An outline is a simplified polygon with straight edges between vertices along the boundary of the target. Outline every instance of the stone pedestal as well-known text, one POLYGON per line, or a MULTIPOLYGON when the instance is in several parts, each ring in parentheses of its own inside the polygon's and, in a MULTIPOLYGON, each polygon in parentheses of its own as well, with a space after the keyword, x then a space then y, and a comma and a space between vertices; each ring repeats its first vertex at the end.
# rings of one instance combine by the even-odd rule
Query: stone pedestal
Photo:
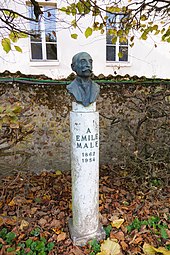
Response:
POLYGON ((86 107, 80 104, 73 102, 72 108, 72 112, 70 114, 71 142, 71 160, 72 182, 72 210, 73 218, 69 220, 69 227, 71 238, 75 246, 76 245, 83 246, 90 240, 94 238, 100 240, 105 238, 105 233, 102 227, 99 223, 99 115, 96 111, 96 104, 94 103, 86 107))

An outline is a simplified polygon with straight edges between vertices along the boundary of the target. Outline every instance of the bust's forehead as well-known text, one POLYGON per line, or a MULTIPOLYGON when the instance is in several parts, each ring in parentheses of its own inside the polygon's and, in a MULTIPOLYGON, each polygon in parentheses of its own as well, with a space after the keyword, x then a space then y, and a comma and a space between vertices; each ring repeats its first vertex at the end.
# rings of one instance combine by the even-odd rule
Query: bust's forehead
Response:
POLYGON ((85 52, 82 52, 78 54, 78 59, 77 57, 78 60, 87 59, 92 60, 92 58, 89 54, 85 52))

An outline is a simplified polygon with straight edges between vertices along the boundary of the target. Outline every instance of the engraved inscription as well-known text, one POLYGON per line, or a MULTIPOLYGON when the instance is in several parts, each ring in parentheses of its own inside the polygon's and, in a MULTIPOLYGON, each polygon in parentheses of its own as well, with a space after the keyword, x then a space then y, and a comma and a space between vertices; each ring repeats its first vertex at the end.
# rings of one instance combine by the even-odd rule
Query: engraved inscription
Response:
POLYGON ((85 154, 83 151, 82 156, 82 163, 92 162, 96 161, 95 155, 96 155, 95 151, 92 151, 88 153, 86 152, 85 154))
POLYGON ((81 135, 78 134, 75 136, 76 146, 77 149, 82 149, 81 158, 81 162, 84 163, 91 163, 96 161, 96 155, 95 148, 98 148, 99 144, 99 138, 98 133, 92 134, 90 128, 88 128, 85 134, 81 135), (89 149, 89 152, 86 151, 86 149, 89 149), (85 149, 85 152, 83 152, 83 149, 85 149))
POLYGON ((88 150, 88 148, 91 149, 99 146, 98 141, 98 133, 94 134, 87 134, 92 132, 90 130, 88 127, 86 134, 84 135, 76 135, 76 148, 80 148, 83 149, 87 148, 88 150))

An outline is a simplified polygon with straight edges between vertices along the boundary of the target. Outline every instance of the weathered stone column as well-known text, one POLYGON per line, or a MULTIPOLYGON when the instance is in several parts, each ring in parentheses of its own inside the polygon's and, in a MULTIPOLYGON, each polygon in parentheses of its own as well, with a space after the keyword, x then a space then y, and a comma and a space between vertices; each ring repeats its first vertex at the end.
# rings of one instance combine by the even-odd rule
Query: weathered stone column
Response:
POLYGON ((73 218, 69 222, 69 228, 72 240, 75 245, 85 245, 87 241, 95 238, 99 240, 105 238, 105 233, 102 227, 99 223, 99 115, 96 111, 96 104, 95 102, 86 107, 81 104, 73 102, 72 105, 72 111, 70 114, 71 144, 71 160, 72 182, 72 210, 73 218))

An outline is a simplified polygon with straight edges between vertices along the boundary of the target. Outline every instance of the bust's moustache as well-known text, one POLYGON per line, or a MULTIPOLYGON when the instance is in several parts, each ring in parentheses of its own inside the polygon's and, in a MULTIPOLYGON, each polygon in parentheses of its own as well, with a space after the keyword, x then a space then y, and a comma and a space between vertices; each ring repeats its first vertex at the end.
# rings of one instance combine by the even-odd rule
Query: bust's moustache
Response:
POLYGON ((92 73, 92 70, 88 68, 87 69, 83 69, 82 72, 90 71, 88 72, 92 73))

